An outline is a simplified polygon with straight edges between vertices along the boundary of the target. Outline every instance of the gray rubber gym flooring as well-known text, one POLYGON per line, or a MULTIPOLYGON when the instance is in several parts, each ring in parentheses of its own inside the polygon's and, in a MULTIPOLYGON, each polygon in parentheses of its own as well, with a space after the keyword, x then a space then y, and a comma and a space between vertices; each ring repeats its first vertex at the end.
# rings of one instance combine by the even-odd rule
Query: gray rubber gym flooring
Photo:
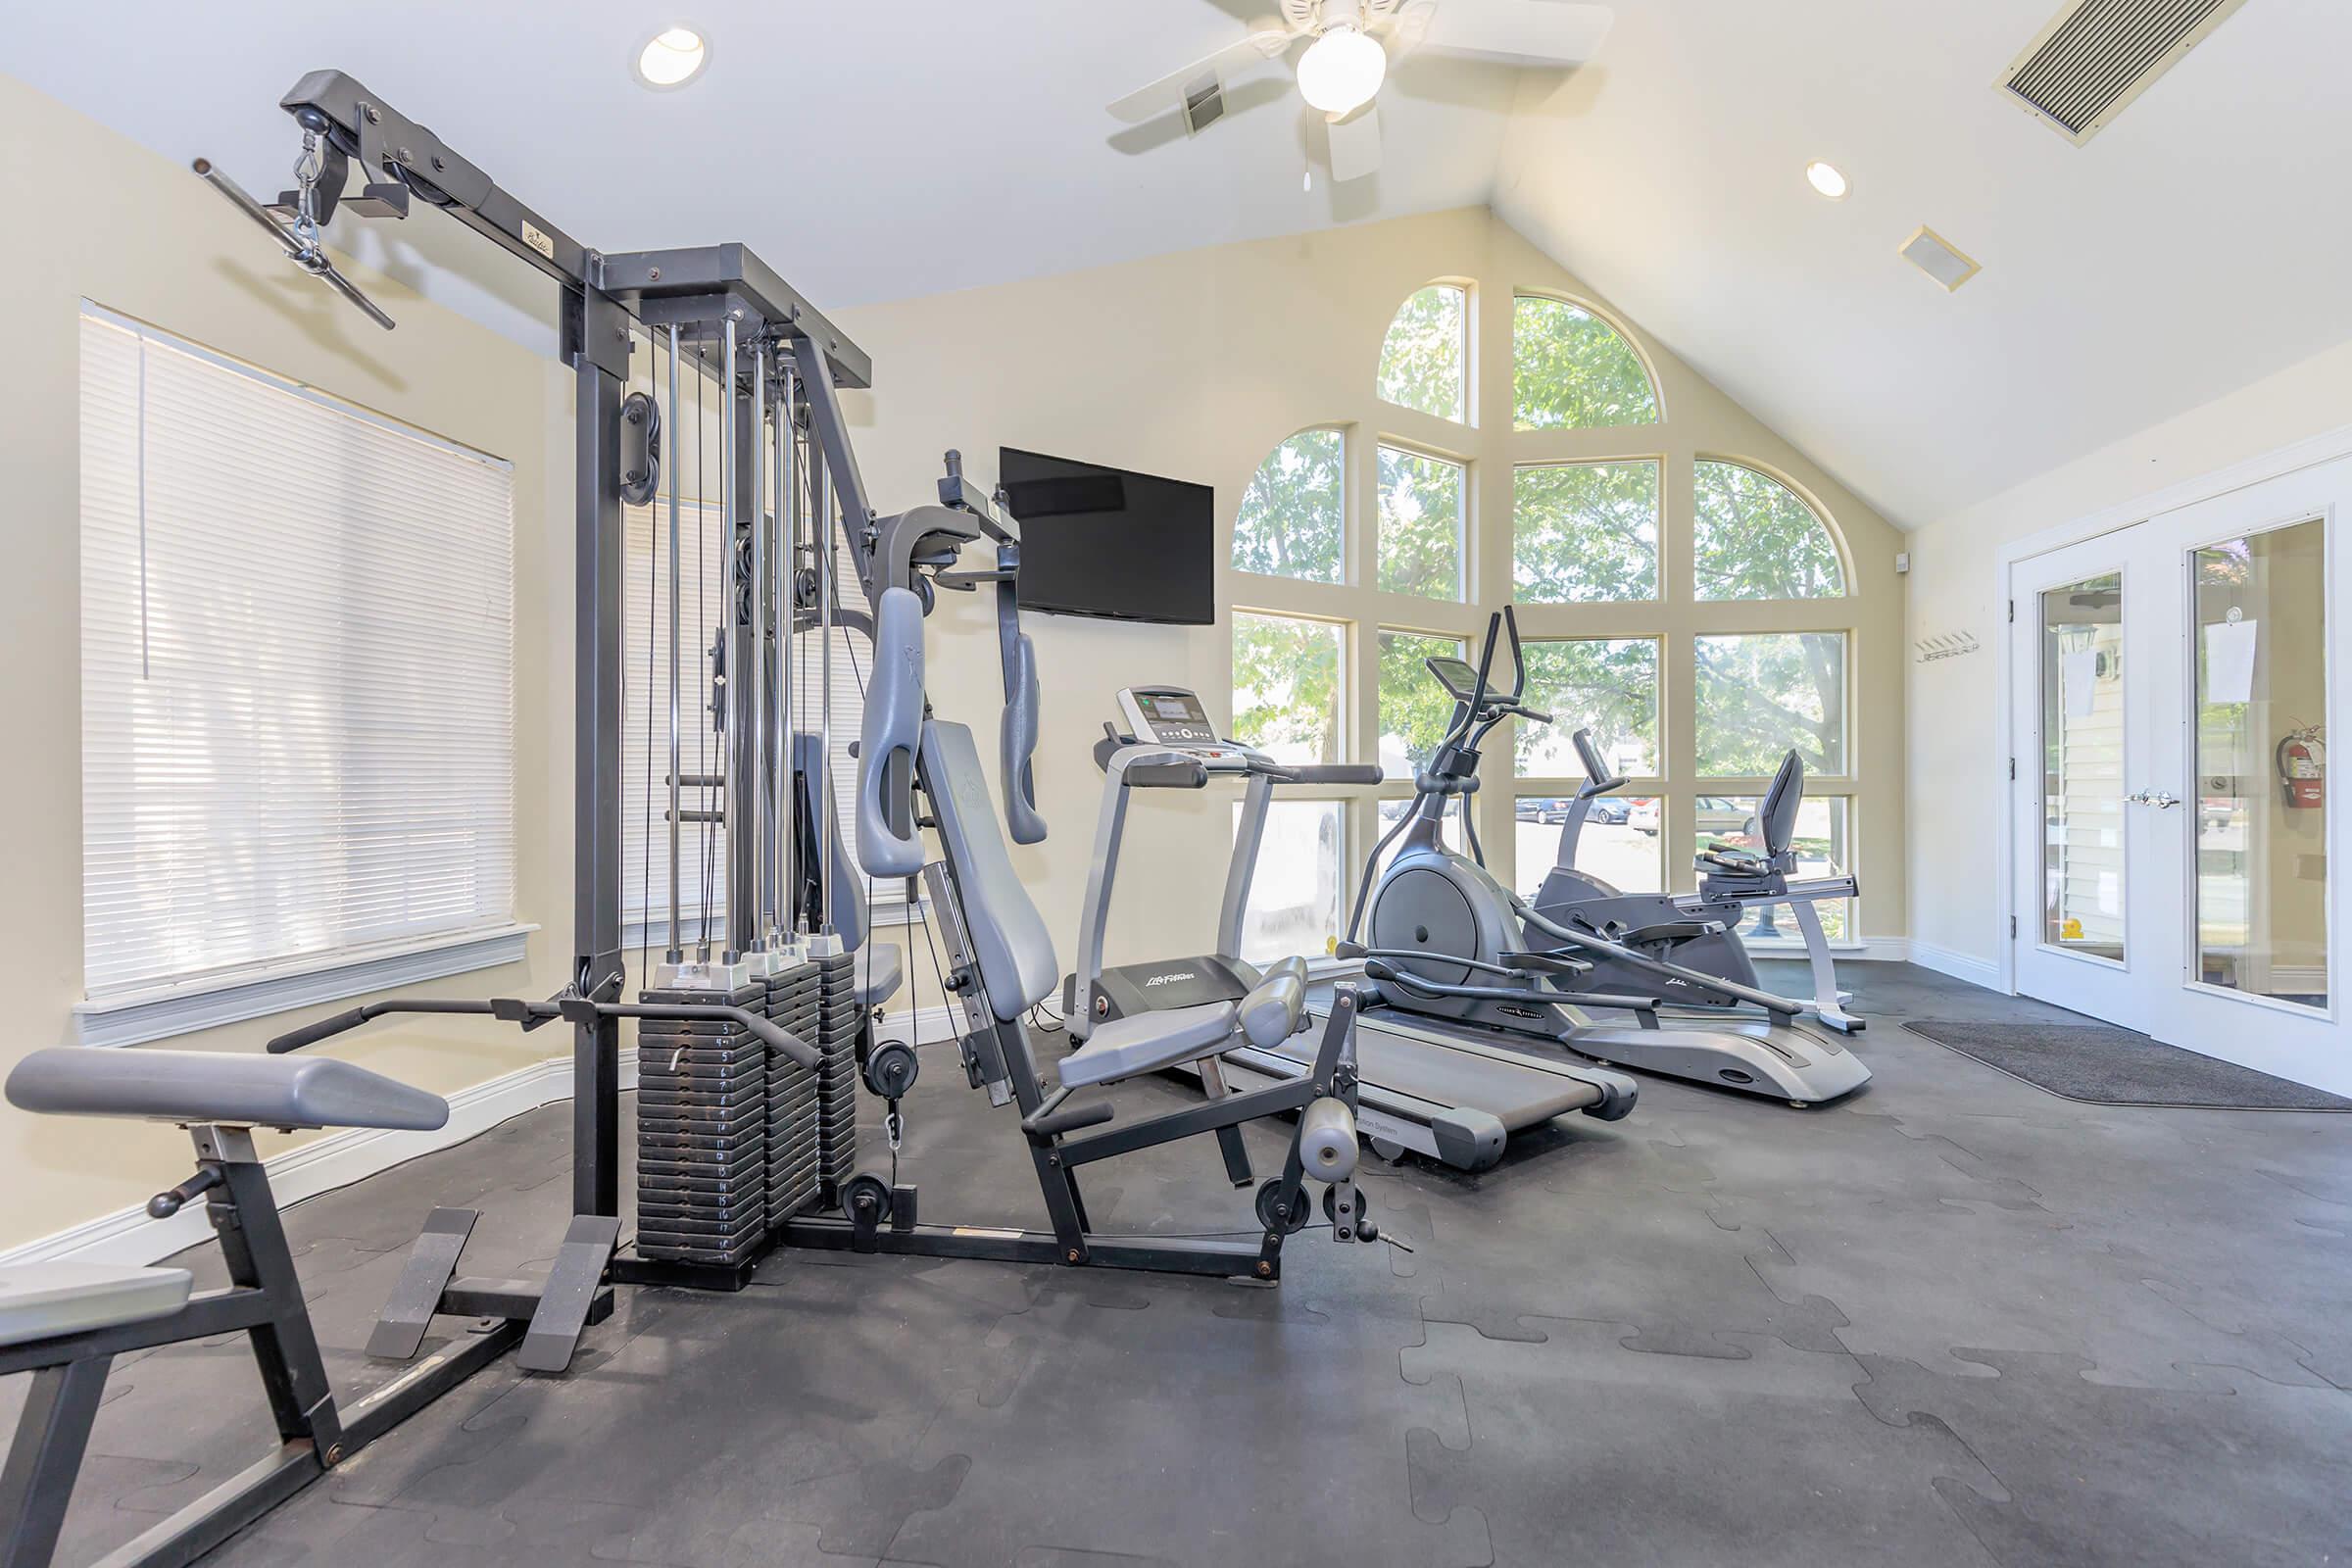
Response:
MULTIPOLYGON (((1377 1216, 1415 1252, 1298 1238, 1280 1291, 1142 1276, 812 1254, 782 1255, 740 1297, 631 1291, 564 1379, 525 1378, 502 1362, 217 1553, 231 1564, 930 1564, 1069 1568, 1185 1564, 2303 1564, 2343 1560, 2352 1538, 2352 1122, 2342 1116, 2087 1106, 2052 1097, 1897 1027, 1903 1017, 2081 1020, 1898 965, 1853 965, 1876 1083, 1847 1104, 1807 1113, 1653 1080, 1625 1123, 1570 1118, 1475 1179, 1410 1165, 1367 1178, 1377 1216)), ((566 1209, 566 1106, 291 1210, 290 1226, 339 1383, 384 1378, 354 1352, 418 1221, 434 1202, 483 1208, 466 1270, 493 1273, 551 1253, 566 1209)), ((270 1440, 248 1355, 235 1342, 155 1353, 119 1369, 60 1560, 80 1563, 257 1455, 270 1440)), ((929 1054, 907 1151, 929 1218, 1027 1222, 1037 1198, 1010 1117, 963 1087, 950 1048, 929 1054)), ((1102 1230, 1223 1229, 1249 1212, 1200 1147, 1099 1167, 1094 1215, 1102 1230)), ((1184 1103, 1184 1090, 1154 1083, 1121 1090, 1132 1102, 1184 1103)))

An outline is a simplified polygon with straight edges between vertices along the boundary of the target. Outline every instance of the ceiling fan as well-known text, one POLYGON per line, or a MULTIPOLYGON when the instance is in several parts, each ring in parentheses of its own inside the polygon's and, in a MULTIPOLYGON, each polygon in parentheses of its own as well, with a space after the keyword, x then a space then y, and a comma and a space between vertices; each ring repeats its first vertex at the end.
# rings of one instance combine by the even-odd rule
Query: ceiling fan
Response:
POLYGON ((1514 67, 1570 67, 1591 59, 1614 20, 1611 6, 1559 0, 1267 0, 1280 9, 1258 21, 1236 42, 1110 103, 1108 113, 1131 124, 1181 113, 1188 132, 1197 133, 1227 114, 1226 83, 1250 68, 1298 52, 1294 70, 1300 96, 1325 120, 1331 173, 1335 182, 1360 178, 1379 170, 1381 149, 1376 98, 1392 63, 1413 53, 1462 58, 1514 67))

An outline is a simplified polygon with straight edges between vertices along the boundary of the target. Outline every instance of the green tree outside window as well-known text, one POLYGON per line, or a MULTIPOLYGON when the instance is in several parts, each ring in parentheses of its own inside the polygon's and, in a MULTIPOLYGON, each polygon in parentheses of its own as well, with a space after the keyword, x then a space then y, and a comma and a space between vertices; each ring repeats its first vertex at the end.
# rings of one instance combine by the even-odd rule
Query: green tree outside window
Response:
POLYGON ((1659 465, 1654 459, 1617 462, 1529 466, 1513 470, 1513 559, 1515 594, 1526 603, 1645 601, 1659 598, 1659 465))
POLYGON ((1845 634, 1837 632, 1701 635, 1695 639, 1695 735, 1699 774, 1708 777, 1760 777, 1770 775, 1792 746, 1810 773, 1845 774, 1845 634))
POLYGON ((1466 657, 1462 640, 1450 637, 1383 629, 1377 635, 1377 693, 1380 736, 1377 759, 1384 767, 1400 770, 1421 768, 1434 755, 1452 718, 1455 704, 1427 669, 1423 661, 1432 657, 1466 657))
POLYGON ((1383 591, 1457 602, 1462 596, 1465 472, 1461 465, 1383 445, 1378 451, 1379 500, 1377 583, 1383 591))
POLYGON ((1530 706, 1555 715, 1550 726, 1522 721, 1515 741, 1517 771, 1523 777, 1579 778, 1584 770, 1571 742, 1575 730, 1588 727, 1613 769, 1631 777, 1646 777, 1658 774, 1659 643, 1653 639, 1535 641, 1525 645, 1530 706))
POLYGON ((1466 291, 1456 285, 1433 284, 1414 293, 1397 312, 1384 340, 1378 374, 1378 395, 1386 402, 1415 409, 1454 422, 1465 422, 1466 291))
POLYGON ((1340 761, 1343 628, 1331 623, 1236 612, 1232 618, 1233 689, 1232 708, 1235 738, 1264 750, 1280 760, 1304 763, 1340 761))
POLYGON ((1335 584, 1343 581, 1345 439, 1341 430, 1320 428, 1302 431, 1282 443, 1261 463, 1244 496, 1235 524, 1232 564, 1240 571, 1335 584))
POLYGON ((1694 466, 1693 585, 1696 600, 1782 600, 1841 597, 1845 592, 1838 554, 1825 524, 1806 503, 1777 479, 1740 464, 1700 460, 1694 466))
POLYGON ((1563 302, 1535 296, 1517 296, 1513 308, 1514 420, 1519 429, 1592 428, 1655 423, 1658 417, 1655 394, 1642 362, 1617 330, 1588 311, 1563 302))

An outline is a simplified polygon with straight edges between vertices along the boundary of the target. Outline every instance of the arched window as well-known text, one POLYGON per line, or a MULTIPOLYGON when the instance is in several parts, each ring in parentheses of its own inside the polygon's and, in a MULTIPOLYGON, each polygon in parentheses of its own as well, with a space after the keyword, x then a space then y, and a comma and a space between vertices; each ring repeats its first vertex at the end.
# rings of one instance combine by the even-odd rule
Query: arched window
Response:
POLYGON ((1242 500, 1235 526, 1231 564, 1239 571, 1333 584, 1343 581, 1345 515, 1344 492, 1345 437, 1339 428, 1313 428, 1298 433, 1282 443, 1260 464, 1242 500))
POLYGON ((1582 307, 1541 296, 1521 295, 1514 298, 1513 332, 1515 423, 1519 429, 1587 428, 1657 423, 1657 396, 1640 356, 1614 327, 1582 307))
POLYGON ((1783 600, 1843 597, 1845 590, 1840 556, 1827 525, 1804 500, 1777 479, 1745 465, 1725 461, 1698 461, 1694 466, 1693 587, 1696 600, 1783 600))
POLYGON ((1395 316, 1384 340, 1379 368, 1378 391, 1384 401, 1427 413, 1451 421, 1466 422, 1467 293, 1461 286, 1440 283, 1423 287, 1407 299, 1395 316))

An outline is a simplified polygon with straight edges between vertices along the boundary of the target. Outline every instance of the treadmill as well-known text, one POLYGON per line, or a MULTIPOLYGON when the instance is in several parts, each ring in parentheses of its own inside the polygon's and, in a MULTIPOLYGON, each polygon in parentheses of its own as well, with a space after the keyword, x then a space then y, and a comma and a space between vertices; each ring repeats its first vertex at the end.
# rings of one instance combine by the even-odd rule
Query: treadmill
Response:
MULTIPOLYGON (((1094 755, 1106 775, 1080 932, 1076 969, 1064 982, 1067 1030, 1078 1046, 1101 1023, 1137 1012, 1241 1000, 1263 976, 1239 955, 1243 923, 1266 818, 1278 785, 1373 785, 1383 778, 1377 765, 1282 763, 1255 749, 1218 735, 1197 694, 1177 687, 1135 687, 1117 693, 1124 729, 1107 721, 1094 755), (1247 780, 1223 896, 1215 952, 1113 966, 1102 963, 1103 941, 1131 791, 1143 788, 1204 789, 1213 776, 1247 780)), ((1630 1111, 1638 1095, 1634 1079, 1588 1063, 1545 1060, 1490 1042, 1474 1031, 1369 1007, 1357 1015, 1358 1127, 1377 1154, 1394 1160, 1409 1151, 1463 1170, 1484 1170, 1500 1160, 1510 1136, 1575 1111, 1613 1121, 1630 1111)), ((1244 1044, 1181 1071, 1198 1078, 1211 1098, 1296 1078, 1309 1069, 1313 1036, 1308 1033, 1270 1050, 1244 1044)))

